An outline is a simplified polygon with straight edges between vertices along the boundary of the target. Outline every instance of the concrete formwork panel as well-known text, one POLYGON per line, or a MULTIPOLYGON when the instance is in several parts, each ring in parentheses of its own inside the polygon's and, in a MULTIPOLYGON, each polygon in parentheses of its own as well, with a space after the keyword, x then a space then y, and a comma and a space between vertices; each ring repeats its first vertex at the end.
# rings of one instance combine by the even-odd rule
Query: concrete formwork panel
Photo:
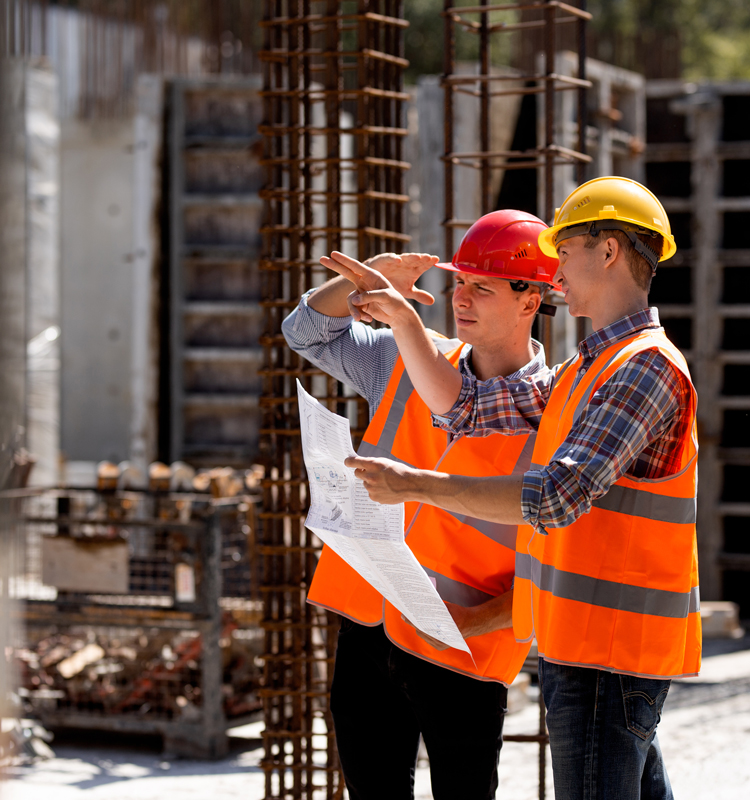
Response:
POLYGON ((132 264, 133 221, 133 120, 91 123, 69 120, 61 128, 61 359, 62 363, 61 402, 62 452, 68 460, 108 460, 116 462, 126 459, 130 450, 131 396, 130 379, 133 307, 132 264))

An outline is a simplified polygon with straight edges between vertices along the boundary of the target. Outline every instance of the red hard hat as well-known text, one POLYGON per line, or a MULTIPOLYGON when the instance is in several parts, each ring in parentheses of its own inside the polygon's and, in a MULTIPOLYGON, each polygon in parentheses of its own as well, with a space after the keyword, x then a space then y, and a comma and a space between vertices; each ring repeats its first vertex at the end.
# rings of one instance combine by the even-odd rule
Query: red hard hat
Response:
POLYGON ((543 253, 538 244, 538 235, 548 227, 542 220, 531 214, 522 211, 506 209, 492 212, 483 216, 472 225, 465 234, 451 263, 437 263, 438 267, 456 272, 473 273, 513 280, 542 283, 558 288, 553 281, 558 265, 558 260, 543 253))

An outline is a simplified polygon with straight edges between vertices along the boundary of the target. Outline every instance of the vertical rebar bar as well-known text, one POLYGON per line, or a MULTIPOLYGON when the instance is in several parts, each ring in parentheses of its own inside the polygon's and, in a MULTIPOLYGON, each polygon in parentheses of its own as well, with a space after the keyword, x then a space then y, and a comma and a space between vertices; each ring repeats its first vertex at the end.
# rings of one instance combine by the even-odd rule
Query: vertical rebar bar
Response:
MULTIPOLYGON (((479 122, 479 129, 480 151, 482 155, 480 162, 480 183, 481 211, 482 215, 494 210, 494 199, 490 197, 491 179, 491 165, 487 155, 490 150, 490 82, 482 79, 479 84, 480 101, 479 122)), ((483 76, 489 76, 491 69, 490 49, 491 43, 489 29, 489 16, 488 11, 484 10, 480 13, 479 30, 479 73, 483 76)))
MULTIPOLYGON (((445 210, 443 223, 444 227, 444 258, 451 258, 454 252, 454 240, 452 223, 454 215, 454 180, 453 173, 454 167, 451 157, 453 150, 453 122, 454 116, 453 85, 448 79, 455 73, 455 26, 449 10, 452 5, 451 0, 444 0, 444 73, 443 77, 444 89, 444 176, 445 210)), ((451 304, 446 302, 445 330, 449 335, 453 333, 454 323, 451 304)), ((451 272, 445 272, 445 291, 446 301, 450 294, 452 283, 451 272)))
MULTIPOLYGON (((587 138, 586 134, 587 122, 587 93, 586 86, 581 84, 578 89, 577 115, 578 137, 578 151, 584 155, 587 151, 587 138)), ((586 81, 586 22, 585 18, 579 18, 576 24, 576 33, 578 56, 578 78, 582 81, 586 81)), ((576 164, 576 180, 579 185, 585 181, 586 162, 579 160, 576 164)), ((579 7, 581 11, 586 11, 586 0, 579 0, 579 7)))

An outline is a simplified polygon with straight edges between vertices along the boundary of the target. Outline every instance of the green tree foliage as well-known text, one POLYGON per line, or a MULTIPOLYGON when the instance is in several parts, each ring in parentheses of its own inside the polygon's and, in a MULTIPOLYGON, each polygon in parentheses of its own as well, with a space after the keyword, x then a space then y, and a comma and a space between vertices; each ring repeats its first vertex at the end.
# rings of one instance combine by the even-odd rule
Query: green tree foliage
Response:
MULTIPOLYGON (((676 71, 684 78, 690 80, 710 79, 715 80, 750 79, 750 0, 587 0, 586 7, 593 15, 590 30, 591 55, 627 68, 646 72, 648 77, 666 77, 657 73, 661 63, 658 58, 650 58, 672 42, 678 50, 676 71)), ((443 72, 443 0, 406 0, 403 11, 411 23, 405 39, 406 56, 412 63, 406 79, 413 81, 419 74, 439 74, 443 72)), ((474 60, 477 52, 476 37, 464 33, 455 40, 457 60, 474 60)), ((493 64, 507 63, 507 53, 493 53, 493 64)))
MULTIPOLYGON (((411 24, 405 35, 405 54, 411 63, 406 75, 406 82, 413 83, 421 74, 442 74, 444 70, 444 33, 443 0, 407 0, 404 4, 404 15, 411 24)), ((478 36, 456 25, 455 32, 455 53, 457 62, 473 62, 478 58, 479 46, 478 36)), ((508 65, 510 57, 510 42, 507 36, 495 36, 492 40, 491 63, 495 66, 508 65)), ((490 16, 491 24, 515 21, 517 14, 509 12, 493 12, 490 16)), ((480 5, 482 4, 457 0, 454 5, 480 5)), ((479 15, 469 14, 464 17, 470 21, 478 21, 479 15)))
POLYGON ((719 80, 750 79, 750 3, 746 0, 682 0, 679 4, 678 16, 680 29, 682 33, 682 56, 684 77, 691 80, 708 79, 719 80))

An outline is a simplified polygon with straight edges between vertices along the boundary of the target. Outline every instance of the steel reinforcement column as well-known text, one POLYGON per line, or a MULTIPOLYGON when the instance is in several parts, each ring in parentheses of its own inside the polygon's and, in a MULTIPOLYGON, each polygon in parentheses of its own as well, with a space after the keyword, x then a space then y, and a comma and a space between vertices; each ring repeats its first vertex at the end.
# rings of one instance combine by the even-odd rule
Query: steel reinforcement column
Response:
POLYGON ((263 697, 266 798, 335 798, 344 795, 329 709, 329 694, 338 618, 306 603, 306 594, 322 544, 304 526, 308 502, 306 475, 302 457, 295 380, 332 410, 350 418, 356 446, 368 422, 367 403, 290 351, 281 334, 281 321, 296 305, 301 293, 333 276, 319 264, 319 257, 337 248, 363 260, 379 252, 404 247, 409 238, 403 234, 403 173, 409 166, 401 159, 406 95, 402 90, 404 21, 401 0, 305 0, 266 0, 263 20, 264 46, 260 56, 263 67, 265 189, 261 268, 265 330, 262 342, 265 353, 261 458, 266 466, 260 540, 265 641, 263 697))

